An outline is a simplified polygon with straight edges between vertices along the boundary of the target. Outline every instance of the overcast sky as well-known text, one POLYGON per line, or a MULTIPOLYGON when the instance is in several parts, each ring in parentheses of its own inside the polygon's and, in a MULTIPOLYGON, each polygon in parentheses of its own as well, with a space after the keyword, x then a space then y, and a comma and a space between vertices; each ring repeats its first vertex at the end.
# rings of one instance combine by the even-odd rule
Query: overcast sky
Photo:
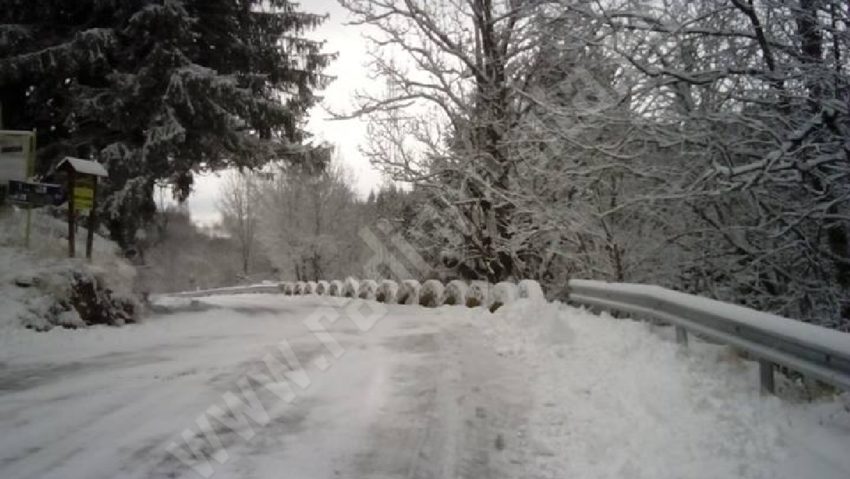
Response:
MULTIPOLYGON (((338 53, 339 57, 328 69, 326 73, 337 78, 321 95, 325 98, 323 104, 335 111, 351 111, 354 91, 369 86, 371 82, 364 66, 366 59, 366 47, 359 27, 343 25, 349 20, 347 12, 334 0, 310 0, 301 3, 301 9, 310 13, 329 14, 329 19, 315 31, 310 33, 308 37, 326 40, 325 51, 338 53)), ((364 197, 381 183, 381 176, 358 151, 359 145, 366 133, 365 124, 359 120, 331 121, 323 107, 311 109, 307 130, 314 134, 316 142, 325 141, 338 146, 342 160, 354 174, 357 189, 364 197)), ((220 175, 211 174, 197 177, 195 190, 189 200, 188 206, 195 222, 205 224, 217 222, 220 218, 216 206, 221 180, 220 175)))

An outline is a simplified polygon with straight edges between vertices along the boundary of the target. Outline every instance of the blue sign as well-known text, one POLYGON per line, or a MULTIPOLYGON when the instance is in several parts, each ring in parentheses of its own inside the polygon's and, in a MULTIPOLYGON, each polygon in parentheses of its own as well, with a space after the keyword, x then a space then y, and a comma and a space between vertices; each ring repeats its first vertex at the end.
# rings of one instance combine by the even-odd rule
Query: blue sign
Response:
POLYGON ((29 182, 11 180, 9 184, 7 195, 8 200, 13 203, 32 206, 58 205, 65 201, 65 197, 60 186, 55 184, 29 182))

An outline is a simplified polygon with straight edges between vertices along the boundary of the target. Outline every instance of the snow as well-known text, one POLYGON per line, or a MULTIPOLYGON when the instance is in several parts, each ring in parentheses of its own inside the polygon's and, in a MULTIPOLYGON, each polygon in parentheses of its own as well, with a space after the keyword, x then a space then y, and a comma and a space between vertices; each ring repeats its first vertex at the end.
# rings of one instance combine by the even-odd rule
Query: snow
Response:
POLYGON ((86 234, 78 234, 76 246, 78 257, 73 259, 67 257, 67 224, 39 209, 32 210, 30 249, 25 249, 23 240, 26 217, 26 212, 13 207, 0 212, 0 335, 5 330, 28 326, 47 329, 56 324, 79 327, 84 325, 78 315, 72 312, 59 313, 54 324, 53 318, 58 300, 67 298, 74 273, 81 273, 99 278, 119 297, 131 297, 137 270, 120 257, 117 245, 95 234, 93 246, 93 258, 90 263, 78 256, 85 253, 86 234), (15 284, 22 280, 33 284, 29 287, 23 288, 15 284))
POLYGON ((677 346, 669 330, 557 304, 520 298, 492 313, 484 308, 406 306, 319 296, 290 297, 265 293, 196 298, 156 298, 157 305, 167 312, 123 328, 96 327, 74 331, 58 329, 44 334, 15 329, 0 336, 0 430, 0 477, 83 478, 203 477, 166 450, 171 443, 188 455, 182 432, 198 432, 196 420, 225 405, 227 391, 245 399, 239 387, 241 378, 266 372, 263 359, 286 343, 302 365, 286 375, 305 373, 305 387, 293 383, 294 400, 287 402, 256 385, 256 398, 271 418, 263 425, 252 424, 253 436, 247 440, 211 419, 227 457, 223 462, 209 461, 215 477, 270 478, 286 475, 303 479, 347 477, 714 478, 850 478, 850 399, 846 396, 799 404, 759 395, 756 368, 727 349, 693 340, 688 351, 677 346))
POLYGON ((348 277, 345 281, 342 296, 354 298, 358 297, 359 285, 358 280, 352 277, 348 277))
POLYGON ((515 284, 508 282, 500 282, 493 287, 492 292, 492 308, 497 309, 502 306, 509 304, 515 301, 520 297, 519 288, 515 284))
POLYGON ((466 305, 470 307, 480 306, 489 307, 492 300, 492 296, 490 293, 491 285, 485 281, 472 281, 467 291, 465 302, 466 305))
POLYGON ((545 300, 545 296, 539 282, 532 280, 522 280, 518 283, 519 297, 522 298, 527 298, 541 301, 545 300))
POLYGON ((378 283, 374 280, 367 279, 360 281, 359 289, 357 297, 364 299, 374 300, 378 289, 378 283))
POLYGON ((450 305, 464 305, 468 287, 466 283, 460 280, 453 280, 448 283, 444 289, 444 297, 440 303, 450 305))
POLYGON ((430 280, 426 280, 422 285, 419 297, 419 304, 423 306, 432 307, 442 306, 444 290, 443 284, 438 280, 432 279, 430 280))
POLYGON ((338 280, 334 280, 330 282, 330 295, 335 297, 342 296, 345 286, 343 282, 338 280))
POLYGON ((91 175, 101 177, 108 177, 109 175, 104 166, 99 163, 94 161, 69 157, 65 157, 57 166, 56 170, 61 170, 66 163, 71 165, 72 168, 78 173, 86 175, 91 175))
POLYGON ((694 478, 737 477, 848 477, 850 461, 845 452, 850 445, 850 396, 808 404, 793 404, 759 394, 756 365, 739 359, 730 349, 694 341, 686 352, 676 345, 670 332, 643 323, 600 316, 567 306, 523 299, 506 306, 479 324, 501 354, 521 361, 534 379, 531 387, 537 406, 531 412, 528 431, 535 457, 533 469, 543 477, 685 477, 694 478))
POLYGON ((419 296, 421 285, 418 280, 408 279, 402 281, 397 294, 397 300, 398 304, 415 305, 419 304, 419 296))
POLYGON ((379 301, 383 303, 394 304, 396 303, 399 286, 395 281, 391 280, 382 280, 379 287, 378 291, 376 295, 379 301))

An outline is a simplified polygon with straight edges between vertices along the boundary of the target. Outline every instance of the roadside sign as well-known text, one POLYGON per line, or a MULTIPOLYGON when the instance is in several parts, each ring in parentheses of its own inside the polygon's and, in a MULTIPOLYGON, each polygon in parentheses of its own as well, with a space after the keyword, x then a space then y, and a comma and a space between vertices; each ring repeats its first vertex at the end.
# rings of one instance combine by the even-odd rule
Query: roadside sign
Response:
POLYGON ((22 205, 35 206, 57 205, 63 200, 60 186, 55 184, 41 183, 11 180, 9 184, 7 197, 10 202, 22 205))
POLYGON ((0 183, 5 183, 9 181, 25 181, 33 174, 34 164, 35 138, 35 133, 31 131, 18 131, 0 130, 0 183))
POLYGON ((92 209, 94 200, 94 176, 82 176, 76 180, 73 191, 74 201, 73 203, 75 211, 86 211, 92 209))
POLYGON ((68 208, 68 235, 69 257, 75 257, 75 246, 76 212, 83 210, 88 210, 88 230, 86 242, 86 257, 91 261, 94 238, 94 232, 96 228, 96 207, 98 183, 98 177, 108 178, 108 173, 104 166, 96 161, 67 157, 56 166, 57 171, 63 171, 67 173, 67 188, 70 193, 68 208))

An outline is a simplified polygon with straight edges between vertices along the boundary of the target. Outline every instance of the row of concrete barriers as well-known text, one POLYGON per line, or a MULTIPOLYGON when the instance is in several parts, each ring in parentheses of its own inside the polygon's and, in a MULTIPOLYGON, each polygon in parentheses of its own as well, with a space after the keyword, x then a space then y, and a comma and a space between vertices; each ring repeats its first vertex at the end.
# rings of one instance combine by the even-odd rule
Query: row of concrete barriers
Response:
POLYGON ((344 280, 287 282, 280 283, 279 288, 286 295, 319 295, 367 299, 392 304, 420 305, 427 307, 437 307, 443 305, 464 305, 468 307, 486 307, 493 311, 504 305, 521 298, 546 300, 539 282, 532 280, 523 280, 516 283, 506 281, 494 284, 484 281, 471 281, 453 280, 444 285, 441 281, 433 279, 421 283, 417 280, 408 279, 399 282, 392 280, 378 280, 348 278, 344 280))

